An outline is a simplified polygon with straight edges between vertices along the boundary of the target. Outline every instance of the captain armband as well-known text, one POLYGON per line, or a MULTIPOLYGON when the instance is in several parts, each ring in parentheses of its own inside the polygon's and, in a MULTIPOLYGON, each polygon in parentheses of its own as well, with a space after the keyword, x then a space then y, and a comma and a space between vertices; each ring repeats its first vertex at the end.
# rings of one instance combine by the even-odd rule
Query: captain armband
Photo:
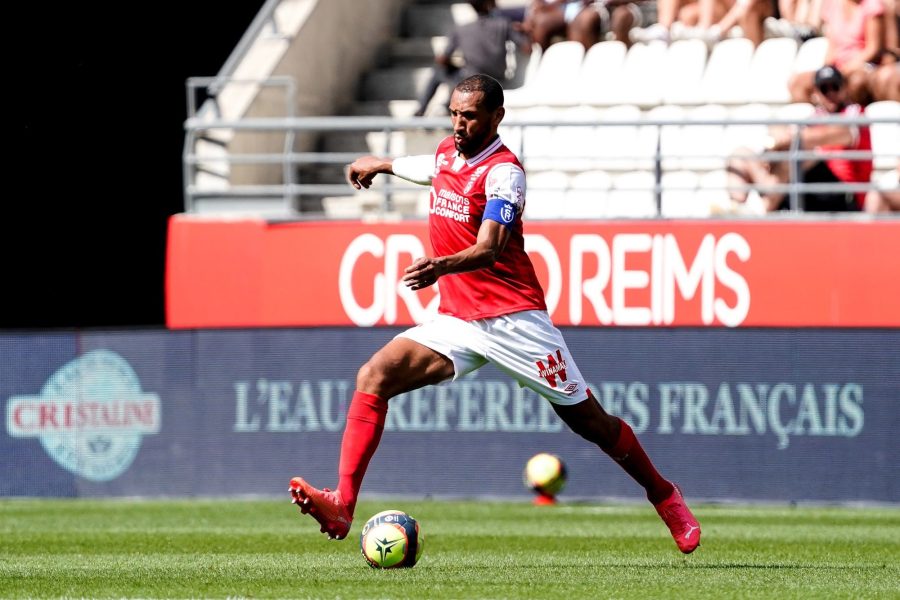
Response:
POLYGON ((501 198, 492 198, 487 201, 483 215, 483 219, 489 219, 500 223, 511 230, 516 219, 518 210, 517 204, 508 200, 501 198))

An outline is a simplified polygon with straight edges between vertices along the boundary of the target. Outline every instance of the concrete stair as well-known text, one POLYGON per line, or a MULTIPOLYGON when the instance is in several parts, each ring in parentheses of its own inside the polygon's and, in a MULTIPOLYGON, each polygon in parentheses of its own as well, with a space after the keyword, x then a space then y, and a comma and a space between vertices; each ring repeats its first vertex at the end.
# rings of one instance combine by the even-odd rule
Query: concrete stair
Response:
MULTIPOLYGON (((356 116, 380 116, 411 117, 418 107, 416 100, 430 78, 434 57, 446 47, 448 36, 456 25, 475 20, 476 14, 470 4, 459 0, 413 0, 404 11, 396 37, 381 52, 376 68, 364 75, 358 84, 358 98, 344 114, 356 116)), ((446 135, 447 131, 418 130, 386 134, 382 132, 346 132, 323 135, 318 149, 323 152, 339 152, 398 156, 412 154, 432 153, 438 141, 446 135)), ((353 191, 348 185, 348 195, 339 197, 321 197, 310 205, 321 206, 327 215, 337 218, 357 217, 368 218, 382 209, 370 191, 363 202, 360 198, 358 211, 352 208, 353 191)), ((427 210, 427 203, 421 202, 421 194, 403 192, 390 208, 395 214, 398 210, 402 216, 420 216, 423 209, 427 210)), ((330 184, 344 182, 343 168, 336 166, 323 166, 303 173, 303 181, 330 184)), ((440 109, 449 99, 449 90, 438 90, 426 114, 436 116, 444 113, 440 109)), ((499 6, 522 6, 529 0, 500 0, 499 6)))

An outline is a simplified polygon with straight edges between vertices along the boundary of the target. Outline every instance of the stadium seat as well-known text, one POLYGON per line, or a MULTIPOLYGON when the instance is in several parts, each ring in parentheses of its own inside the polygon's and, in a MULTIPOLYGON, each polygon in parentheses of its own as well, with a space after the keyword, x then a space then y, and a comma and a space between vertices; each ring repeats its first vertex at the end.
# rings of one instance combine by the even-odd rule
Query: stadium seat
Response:
MULTIPOLYGON (((551 125, 529 125, 522 130, 522 147, 520 156, 524 161, 526 167, 533 170, 544 170, 553 169, 558 161, 553 151, 553 139, 555 128, 551 125)), ((558 120, 558 111, 548 106, 534 106, 519 114, 523 121, 552 123, 558 120)))
POLYGON ((631 170, 652 168, 657 136, 655 127, 645 128, 637 124, 642 120, 641 110, 635 105, 617 105, 606 109, 603 114, 603 123, 597 127, 596 144, 596 154, 598 158, 598 168, 609 170, 631 170), (612 125, 617 122, 627 122, 635 124, 623 125, 612 125))
POLYGON ((597 170, 590 170, 578 173, 572 176, 569 182, 570 188, 566 194, 562 214, 562 218, 581 219, 597 219, 604 218, 609 215, 608 202, 609 191, 612 186, 612 179, 608 172, 597 170))
POLYGON ((700 205, 696 192, 700 178, 695 172, 686 170, 663 172, 661 180, 661 216, 670 218, 701 217, 709 216, 709 207, 700 205))
POLYGON ((562 41, 551 45, 543 54, 533 76, 525 86, 508 91, 505 95, 505 106, 518 107, 541 105, 554 105, 565 106, 577 103, 578 76, 585 52, 584 47, 580 42, 570 41, 562 41))
MULTIPOLYGON (((762 152, 769 134, 769 125, 761 124, 730 124, 725 127, 721 148, 724 156, 730 155, 740 148, 745 148, 755 153, 762 152)), ((733 107, 730 111, 729 118, 737 120, 767 120, 772 118, 772 109, 768 104, 752 103, 733 107)))
POLYGON ((580 94, 579 103, 587 105, 603 105, 602 100, 598 100, 611 84, 621 79, 627 49, 621 41, 610 40, 594 44, 586 53, 580 69, 580 94))
POLYGON ((609 206, 609 216, 615 217, 639 218, 657 216, 657 211, 655 191, 655 178, 653 173, 648 171, 631 171, 616 176, 613 180, 613 186, 609 194, 608 202, 609 206))
POLYGON ((604 111, 597 107, 581 105, 565 109, 557 109, 556 120, 562 124, 552 130, 550 151, 556 159, 555 168, 571 172, 587 170, 597 167, 600 155, 597 131, 598 125, 602 120, 604 111), (589 125, 561 125, 567 122, 581 122, 592 123, 589 125))
POLYGON ((894 169, 900 159, 900 102, 885 100, 871 103, 865 108, 865 116, 873 118, 890 118, 893 122, 872 124, 870 129, 874 158, 874 166, 875 170, 894 169))
POLYGON ((525 219, 556 219, 561 217, 563 213, 563 206, 568 185, 568 175, 562 171, 551 170, 534 172, 528 175, 526 196, 525 219))
POLYGON ((796 119, 800 120, 812 118, 815 113, 815 108, 812 104, 803 102, 796 102, 773 108, 773 118, 777 120, 787 120, 796 119))
POLYGON ((748 38, 729 38, 719 42, 714 46, 707 63, 703 78, 700 84, 700 94, 703 102, 713 104, 739 104, 746 103, 749 95, 748 86, 750 65, 754 51, 753 43, 748 38))
POLYGON ((764 40, 755 50, 750 64, 749 73, 748 94, 744 101, 774 104, 785 104, 790 102, 790 94, 788 88, 788 82, 793 70, 793 65, 798 49, 796 40, 789 38, 770 38, 764 40))
POLYGON ((724 105, 706 104, 694 107, 686 111, 687 122, 681 129, 677 142, 681 159, 679 168, 700 171, 723 168, 725 152, 724 140, 725 124, 695 125, 690 121, 725 121, 729 115, 728 109, 724 105))
POLYGON ((796 56, 793 62, 793 72, 797 73, 817 70, 825 64, 825 60, 828 44, 827 38, 823 37, 815 37, 807 40, 798 48, 796 56))
MULTIPOLYGON (((678 124, 657 126, 648 124, 643 127, 645 136, 649 139, 658 140, 663 170, 674 170, 680 168, 681 160, 681 153, 683 149, 683 140, 681 135, 682 125, 678 124)), ((648 110, 645 116, 646 121, 676 121, 680 122, 686 120, 686 109, 678 105, 661 105, 648 110)))
POLYGON ((724 170, 720 169, 706 172, 700 175, 696 193, 696 200, 699 205, 707 207, 710 215, 723 214, 727 214, 734 211, 733 204, 726 186, 728 183, 727 174, 724 170))
POLYGON ((667 48, 666 43, 659 41, 655 41, 647 44, 639 43, 630 46, 618 78, 610 81, 606 89, 596 96, 594 103, 599 105, 632 104, 642 107, 653 107, 661 102, 661 88, 660 84, 664 58, 667 48))
POLYGON ((668 104, 680 104, 684 105, 699 104, 703 102, 698 92, 706 65, 708 52, 706 43, 699 39, 687 39, 673 42, 667 49, 661 76, 661 101, 668 104))

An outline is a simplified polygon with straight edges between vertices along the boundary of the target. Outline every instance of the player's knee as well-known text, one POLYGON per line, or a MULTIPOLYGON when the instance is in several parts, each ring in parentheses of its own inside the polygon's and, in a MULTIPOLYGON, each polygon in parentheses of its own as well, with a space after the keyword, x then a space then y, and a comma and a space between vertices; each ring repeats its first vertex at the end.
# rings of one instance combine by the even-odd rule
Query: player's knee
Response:
POLYGON ((357 389, 363 391, 377 395, 383 396, 387 375, 383 366, 377 356, 370 359, 358 369, 356 384, 357 389))

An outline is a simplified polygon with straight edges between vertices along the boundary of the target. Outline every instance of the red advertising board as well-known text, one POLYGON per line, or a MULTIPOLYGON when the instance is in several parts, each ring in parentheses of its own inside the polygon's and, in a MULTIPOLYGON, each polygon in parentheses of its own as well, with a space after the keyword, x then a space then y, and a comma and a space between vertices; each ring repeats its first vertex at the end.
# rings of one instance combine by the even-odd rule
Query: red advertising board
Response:
MULTIPOLYGON (((900 327, 900 221, 755 221, 691 221, 531 222, 526 225, 526 247, 543 284, 552 318, 557 325, 622 326, 673 326, 900 327)), ((426 223, 298 222, 272 223, 257 219, 223 219, 178 215, 170 221, 167 264, 167 322, 170 328, 348 325, 404 325, 422 321, 436 306, 438 290, 409 291, 400 282, 405 266, 429 251, 426 223)))

